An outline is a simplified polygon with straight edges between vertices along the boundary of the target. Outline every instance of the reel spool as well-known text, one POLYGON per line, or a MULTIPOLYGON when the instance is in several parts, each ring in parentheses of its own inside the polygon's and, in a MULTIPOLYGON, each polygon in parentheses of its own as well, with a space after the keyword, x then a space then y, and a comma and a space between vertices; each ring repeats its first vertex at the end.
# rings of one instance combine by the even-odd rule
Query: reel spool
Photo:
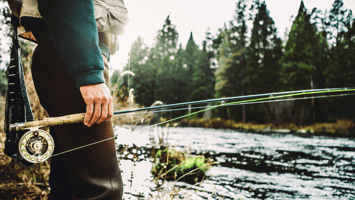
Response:
POLYGON ((54 149, 54 141, 51 135, 47 132, 43 130, 37 129, 26 132, 19 141, 19 146, 18 146, 21 156, 27 161, 31 163, 38 163, 43 162, 48 159, 50 158, 53 153, 54 149))

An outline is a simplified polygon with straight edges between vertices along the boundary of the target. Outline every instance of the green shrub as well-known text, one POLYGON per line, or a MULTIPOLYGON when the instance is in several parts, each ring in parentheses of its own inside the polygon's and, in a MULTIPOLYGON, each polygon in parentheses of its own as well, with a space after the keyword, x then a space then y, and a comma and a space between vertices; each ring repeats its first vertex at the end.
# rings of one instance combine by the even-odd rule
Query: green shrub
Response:
POLYGON ((210 164, 208 160, 203 157, 199 156, 195 157, 188 157, 183 153, 179 151, 175 150, 171 150, 165 147, 163 149, 158 151, 155 157, 156 163, 152 168, 151 173, 156 177, 162 179, 173 181, 177 180, 192 183, 201 181, 205 175, 206 171, 210 168, 210 164))

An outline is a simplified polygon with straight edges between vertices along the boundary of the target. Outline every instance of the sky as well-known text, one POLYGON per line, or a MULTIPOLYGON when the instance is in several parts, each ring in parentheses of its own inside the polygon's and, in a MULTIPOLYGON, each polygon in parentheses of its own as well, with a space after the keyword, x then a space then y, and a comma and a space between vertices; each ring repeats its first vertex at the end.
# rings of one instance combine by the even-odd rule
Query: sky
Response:
MULTIPOLYGON (((208 28, 213 35, 217 34, 218 29, 223 27, 224 23, 228 23, 233 17, 238 0, 146 0, 125 0, 124 2, 128 10, 128 14, 130 21, 126 28, 125 34, 119 37, 120 49, 116 54, 111 56, 110 68, 115 69, 122 70, 124 66, 128 63, 130 49, 133 42, 140 36, 144 39, 145 44, 151 47, 154 43, 158 30, 162 29, 166 17, 170 14, 171 23, 176 25, 176 29, 179 34, 179 41, 184 47, 187 43, 192 30, 195 43, 201 47, 202 41, 204 40, 205 34, 208 28)), ((292 15, 296 17, 301 0, 265 0, 269 12, 275 23, 279 37, 283 38, 286 27, 290 30, 292 23, 290 19, 292 15)), ((334 0, 304 0, 305 7, 310 11, 315 7, 323 11, 330 10, 334 0)), ((355 15, 355 0, 343 0, 345 8, 353 10, 355 15)), ((6 58, 10 56, 3 55, 6 58)))
MULTIPOLYGON (((144 40, 145 44, 151 47, 157 34, 158 30, 162 29, 166 17, 170 14, 171 23, 176 25, 176 29, 179 34, 179 41, 184 47, 187 43, 192 30, 195 43, 201 47, 208 27, 214 36, 220 27, 221 28, 232 19, 238 0, 148 0, 125 0, 124 2, 128 10, 128 14, 130 21, 123 36, 119 36, 120 48, 119 52, 112 56, 110 63, 110 68, 122 70, 125 65, 128 61, 131 45, 140 35, 144 40)), ((269 12, 275 23, 279 37, 283 38, 286 27, 290 30, 292 25, 291 16, 296 16, 300 5, 301 0, 265 0, 269 12)), ((323 11, 331 9, 334 0, 304 0, 305 7, 310 11, 315 7, 323 11)), ((345 8, 355 11, 355 0, 343 0, 345 8)))

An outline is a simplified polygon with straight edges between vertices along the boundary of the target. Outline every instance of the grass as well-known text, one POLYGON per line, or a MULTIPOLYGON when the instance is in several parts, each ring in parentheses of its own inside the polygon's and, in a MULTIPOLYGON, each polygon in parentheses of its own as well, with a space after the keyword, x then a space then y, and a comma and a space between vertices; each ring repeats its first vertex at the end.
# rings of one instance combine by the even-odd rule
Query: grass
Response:
POLYGON ((196 183, 202 181, 205 176, 206 171, 211 167, 212 163, 207 159, 202 156, 188 156, 185 152, 181 152, 176 150, 172 150, 166 147, 162 147, 162 150, 158 150, 155 156, 155 164, 152 168, 151 173, 158 179, 163 179, 169 181, 182 181, 190 183, 196 183))
POLYGON ((310 125, 301 125, 299 126, 292 123, 278 124, 268 123, 270 124, 259 124, 250 122, 248 123, 236 122, 233 120, 227 120, 219 118, 209 120, 201 119, 184 119, 180 121, 180 126, 196 127, 213 128, 220 128, 240 130, 255 132, 276 132, 280 130, 285 129, 292 133, 302 132, 311 135, 320 135, 338 137, 342 137, 355 138, 355 119, 339 119, 334 123, 320 123, 320 122, 310 125))

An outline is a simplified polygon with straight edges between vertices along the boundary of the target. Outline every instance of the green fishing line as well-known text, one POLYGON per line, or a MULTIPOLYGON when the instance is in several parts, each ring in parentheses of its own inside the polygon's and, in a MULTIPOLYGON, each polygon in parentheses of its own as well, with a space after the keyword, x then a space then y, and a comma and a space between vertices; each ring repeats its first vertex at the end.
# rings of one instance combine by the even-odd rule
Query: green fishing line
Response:
MULTIPOLYGON (((226 103, 222 99, 221 104, 213 106, 194 112, 175 118, 162 122, 151 125, 144 128, 143 129, 152 127, 160 125, 188 117, 209 110, 223 106, 228 106, 242 104, 254 102, 258 102, 262 103, 264 101, 272 99, 280 99, 293 97, 297 96, 308 95, 322 94, 326 93, 347 92, 351 92, 355 91, 355 89, 351 88, 345 88, 343 89, 333 89, 313 91, 304 91, 296 93, 280 95, 276 95, 276 96, 271 95, 267 97, 252 99, 238 101, 226 103)), ((107 141, 113 139, 115 139, 115 137, 110 137, 112 138, 109 138, 92 143, 82 146, 53 155, 51 157, 67 153, 83 148, 96 144, 107 141)), ((313 97, 317 99, 317 96, 313 97)))
POLYGON ((273 99, 278 99, 292 97, 304 95, 321 94, 327 93, 344 92, 348 92, 355 91, 355 89, 350 89, 344 88, 346 89, 336 89, 332 90, 332 89, 320 91, 306 92, 306 91, 298 93, 291 94, 281 95, 274 96, 272 95, 268 97, 253 99, 238 101, 234 102, 226 103, 223 101, 222 100, 221 104, 214 106, 198 111, 191 113, 175 118, 162 122, 149 126, 147 128, 160 125, 174 121, 180 119, 184 118, 209 110, 223 106, 234 105, 245 103, 263 101, 273 99))

